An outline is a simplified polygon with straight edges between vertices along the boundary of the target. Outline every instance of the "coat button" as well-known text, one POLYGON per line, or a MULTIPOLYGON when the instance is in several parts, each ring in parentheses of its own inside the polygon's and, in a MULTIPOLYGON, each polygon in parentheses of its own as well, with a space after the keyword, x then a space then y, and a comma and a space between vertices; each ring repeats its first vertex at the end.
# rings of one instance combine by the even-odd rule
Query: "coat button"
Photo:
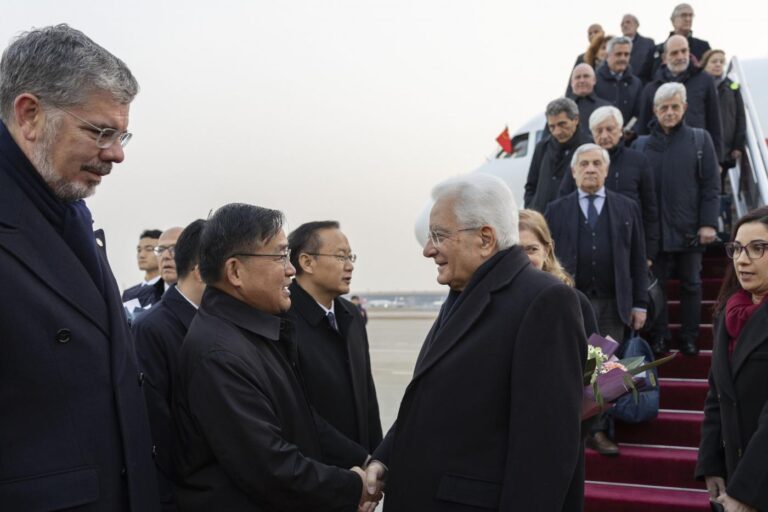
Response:
POLYGON ((57 331, 55 338, 57 342, 62 343, 66 343, 70 341, 71 339, 71 332, 69 329, 63 328, 57 331))
POLYGON ((156 445, 153 445, 152 448, 152 452, 151 452, 154 459, 157 455, 157 449, 156 445))
POLYGON ((138 385, 141 387, 143 384, 145 376, 143 372, 139 372, 138 375, 138 385))

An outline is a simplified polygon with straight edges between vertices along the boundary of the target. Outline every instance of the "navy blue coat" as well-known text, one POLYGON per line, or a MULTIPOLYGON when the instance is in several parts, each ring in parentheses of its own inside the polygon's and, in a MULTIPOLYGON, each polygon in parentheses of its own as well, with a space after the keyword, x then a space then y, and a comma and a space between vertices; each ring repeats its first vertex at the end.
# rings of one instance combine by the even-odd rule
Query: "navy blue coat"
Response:
POLYGON ((589 123, 589 118, 594 111, 599 107, 611 105, 610 101, 596 94, 594 90, 592 93, 586 96, 577 96, 571 92, 567 94, 567 97, 573 100, 577 104, 579 111, 579 123, 580 129, 586 134, 590 134, 589 123))
MULTIPOLYGON (((619 316, 626 325, 631 325, 630 318, 632 307, 647 308, 648 292, 648 274, 640 211, 636 203, 623 195, 607 190, 603 212, 607 211, 609 215, 613 256, 615 294, 619 316)), ((575 276, 578 263, 579 203, 577 190, 551 203, 548 207, 545 216, 555 242, 556 255, 566 270, 575 276)))
POLYGON ((660 250, 670 252, 678 251, 705 250, 702 248, 691 248, 690 241, 696 237, 699 227, 706 226, 717 228, 719 211, 720 177, 718 162, 710 137, 706 131, 701 132, 704 143, 700 169, 693 130, 683 121, 668 134, 664 133, 657 123, 653 123, 651 136, 644 145, 643 151, 650 163, 653 170, 660 216, 659 220, 660 232, 660 250))
POLYGON ((294 323, 298 348, 300 370, 304 379, 309 400, 320 415, 344 435, 358 444, 368 453, 372 452, 382 440, 382 431, 377 397, 371 370, 368 339, 363 319, 355 305, 339 296, 334 301, 334 310, 339 332, 332 328, 328 322, 324 311, 309 293, 295 281, 290 285, 291 297, 291 308, 287 315, 294 323))
POLYGON ((652 55, 655 45, 655 43, 653 39, 645 37, 637 33, 634 38, 630 58, 630 64, 635 75, 643 81, 647 81, 642 76, 646 61, 650 55, 652 55))
POLYGON ((177 366, 178 354, 190 324, 196 313, 196 308, 182 296, 174 284, 164 295, 162 299, 148 311, 137 318, 132 327, 136 342, 136 349, 141 369, 145 375, 144 390, 153 439, 156 449, 155 462, 158 468, 159 484, 162 502, 165 510, 175 510, 175 495, 173 482, 177 481, 173 455, 174 443, 174 433, 171 415, 172 395, 177 366))
POLYGON ((101 243, 98 257, 107 274, 103 296, 79 259, 10 176, 31 165, 5 132, 0 153, 0 268, 3 272, 0 294, 0 508, 7 511, 56 510, 78 507, 77 511, 158 511, 159 505, 149 426, 142 391, 142 379, 137 369, 134 346, 115 281, 101 243))
POLYGON ((138 299, 142 307, 150 306, 160 301, 165 290, 164 282, 161 278, 152 285, 143 285, 140 283, 124 290, 122 296, 122 301, 126 302, 133 299, 138 299))
POLYGON ((708 131, 719 162, 722 154, 722 126, 718 94, 712 77, 691 63, 688 69, 676 77, 672 78, 665 65, 660 68, 652 81, 645 86, 641 95, 637 128, 637 133, 641 135, 650 133, 650 123, 655 119, 653 111, 654 97, 658 89, 662 84, 675 81, 683 84, 686 88, 688 108, 684 117, 686 125, 693 127, 702 128, 708 131))
POLYGON ((594 90, 595 94, 620 110, 622 114, 625 124, 629 122, 632 117, 637 117, 639 112, 639 103, 640 97, 643 87, 642 81, 634 75, 630 65, 619 80, 611 72, 606 62, 598 68, 596 75, 596 84, 594 90))
MULTIPOLYGON (((648 160, 642 152, 626 147, 621 142, 609 151, 610 159, 610 164, 605 184, 606 188, 630 198, 634 200, 640 208, 642 216, 647 258, 652 260, 656 257, 659 247, 659 213, 652 169, 648 160)), ((560 191, 561 197, 576 191, 576 184, 571 172, 564 177, 560 191)))
POLYGON ((581 511, 583 504, 583 464, 580 428, 581 375, 586 359, 586 342, 581 311, 574 291, 550 274, 534 269, 520 246, 499 253, 494 265, 478 278, 480 268, 458 300, 452 303, 450 315, 444 309, 428 334, 415 366, 414 376, 405 391, 394 426, 373 456, 390 467, 384 511, 407 512, 445 512, 483 510, 581 511), (546 353, 547 365, 537 364, 546 353))

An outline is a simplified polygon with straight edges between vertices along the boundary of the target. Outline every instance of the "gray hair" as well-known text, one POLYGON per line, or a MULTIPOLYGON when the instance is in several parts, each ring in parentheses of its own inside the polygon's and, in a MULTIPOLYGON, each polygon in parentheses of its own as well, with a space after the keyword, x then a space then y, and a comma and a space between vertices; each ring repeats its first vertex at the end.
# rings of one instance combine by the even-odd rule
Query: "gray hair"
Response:
POLYGON ((547 106, 545 112, 546 117, 558 116, 561 113, 565 112, 567 116, 570 120, 574 120, 579 116, 579 112, 577 104, 572 99, 563 97, 551 101, 547 106))
POLYGON ((500 178, 492 175, 481 173, 471 173, 448 179, 436 185, 432 190, 432 199, 436 202, 442 199, 454 199, 453 211, 458 221, 461 225, 469 227, 490 226, 495 229, 499 251, 519 243, 518 210, 514 197, 508 185, 500 178))
POLYGON ((624 122, 622 113, 619 109, 613 106, 604 106, 596 109, 589 117, 589 127, 590 131, 594 129, 595 126, 603 122, 607 119, 612 117, 617 123, 619 127, 622 127, 624 122))
POLYGON ((639 27, 639 21, 637 17, 634 14, 628 13, 623 16, 623 17, 627 17, 631 18, 639 27))
POLYGON ((676 96, 680 98, 683 103, 687 103, 687 94, 685 86, 683 84, 676 82, 671 82, 661 85, 656 92, 654 98, 654 107, 665 101, 669 100, 676 96))
POLYGON ((97 44, 83 33, 64 24, 32 30, 22 34, 6 48, 0 61, 0 118, 7 120, 13 116, 14 101, 21 93, 30 93, 54 105, 65 107, 81 105, 95 92, 105 91, 121 104, 129 104, 139 91, 138 83, 125 63, 97 44))
POLYGON ((680 15, 680 13, 683 9, 687 8, 691 10, 693 13, 693 8, 690 4, 686 3, 681 3, 677 5, 676 5, 673 10, 670 19, 673 20, 680 15))
POLYGON ((617 36, 608 40, 606 47, 607 54, 611 55, 616 44, 625 45, 629 45, 629 49, 631 53, 632 45, 633 45, 632 41, 629 37, 623 36, 617 36))
POLYGON ((608 151, 607 151, 598 145, 593 143, 587 143, 578 147, 575 151, 571 161, 571 168, 575 169, 580 155, 586 152, 593 151, 599 151, 607 168, 610 164, 610 157, 608 151))

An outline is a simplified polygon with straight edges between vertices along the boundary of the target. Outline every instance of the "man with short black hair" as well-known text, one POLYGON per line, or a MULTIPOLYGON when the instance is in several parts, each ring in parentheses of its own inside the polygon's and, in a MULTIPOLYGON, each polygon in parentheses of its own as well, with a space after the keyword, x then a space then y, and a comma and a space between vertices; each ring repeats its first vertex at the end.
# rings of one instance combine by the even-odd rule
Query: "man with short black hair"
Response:
POLYGON ((579 129, 579 110, 577 104, 569 98, 559 98, 548 103, 545 113, 550 136, 546 136, 536 145, 529 169, 525 187, 524 206, 528 208, 543 212, 551 201, 557 198, 563 178, 566 174, 571 156, 574 150, 582 144, 589 141, 589 136, 579 129))
POLYGON ((156 511, 159 506, 149 426, 131 336, 117 286, 106 256, 103 233, 95 234, 90 210, 84 201, 125 157, 124 147, 132 136, 127 130, 130 107, 139 85, 126 64, 76 29, 63 24, 35 29, 20 35, 3 51, 0 68, 0 266, 2 272, 0 327, 0 508, 11 511, 47 510, 156 511))
POLYGON ((228 511, 277 510, 298 510, 355 512, 360 505, 377 498, 365 492, 363 471, 358 466, 366 463, 368 452, 339 433, 311 408, 304 390, 292 326, 282 315, 291 307, 289 285, 295 270, 289 259, 288 241, 283 229, 284 219, 282 212, 245 204, 227 204, 216 211, 207 221, 201 237, 199 269, 207 287, 179 354, 173 413, 179 445, 176 454, 181 485, 177 493, 179 508, 187 512, 205 512, 225 506, 228 511), (339 468, 319 462, 325 460, 339 468))
MULTIPOLYGON (((709 133, 705 130, 688 126, 684 118, 687 106, 686 87, 679 83, 669 83, 659 86, 654 99, 655 118, 650 136, 640 138, 636 143, 648 158, 654 173, 660 216, 660 250, 652 268, 659 281, 659 287, 666 295, 666 282, 674 267, 681 281, 680 297, 681 305, 681 330, 680 351, 687 355, 698 355, 698 340, 701 311, 701 260, 705 246, 716 240, 716 227, 718 223, 720 183, 718 160, 709 133)), ((668 311, 665 303, 651 333, 653 351, 660 354, 667 352, 669 336, 668 311)))
POLYGON ((198 219, 183 229, 175 244, 175 266, 178 276, 177 283, 168 289, 157 304, 137 318, 132 327, 136 343, 136 350, 145 378, 144 390, 155 449, 155 462, 157 466, 163 511, 176 511, 174 484, 177 480, 172 451, 174 447, 174 436, 171 417, 171 403, 179 351, 190 324, 199 306, 205 287, 198 268, 200 237, 205 221, 198 219))
POLYGON ((125 290, 122 295, 122 301, 130 313, 137 307, 142 308, 147 308, 159 301, 163 294, 164 288, 159 271, 158 262, 153 251, 161 234, 161 230, 146 230, 141 233, 136 249, 139 269, 145 272, 144 280, 140 283, 125 290), (138 304, 129 302, 135 300, 138 304))
POLYGON ((292 264, 296 269, 296 277, 291 285, 291 308, 288 313, 295 326, 301 372, 305 380, 309 400, 321 416, 343 434, 371 453, 382 440, 382 432, 377 397, 371 370, 368 339, 363 320, 356 306, 340 296, 349 292, 356 257, 351 251, 349 242, 336 221, 319 221, 302 224, 288 236, 292 264))

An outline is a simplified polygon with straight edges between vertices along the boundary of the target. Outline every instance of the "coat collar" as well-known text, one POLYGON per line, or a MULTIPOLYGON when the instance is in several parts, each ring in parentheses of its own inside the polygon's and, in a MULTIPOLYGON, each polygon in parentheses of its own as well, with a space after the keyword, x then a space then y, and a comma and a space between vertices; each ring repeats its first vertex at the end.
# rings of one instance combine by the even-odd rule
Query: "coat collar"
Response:
MULTIPOLYGON (((291 293, 291 310, 300 316, 313 327, 317 327, 325 321, 326 313, 312 296, 294 279, 289 288, 291 293)), ((345 333, 352 320, 352 315, 344 301, 338 297, 334 299, 334 313, 341 332, 345 333)))
POLYGON ((258 310, 214 287, 209 285, 204 292, 200 308, 209 313, 233 323, 248 331, 273 341, 279 341, 282 320, 280 317, 258 310))
POLYGON ((429 347, 424 347, 417 364, 412 382, 409 386, 432 367, 462 339, 464 335, 474 324, 491 301, 491 294, 498 290, 507 286, 517 277, 520 272, 531 263, 520 245, 515 245, 495 263, 497 264, 471 288, 461 293, 467 293, 460 304, 456 304, 456 308, 443 324, 438 327, 433 326, 425 342, 429 343, 429 347))

